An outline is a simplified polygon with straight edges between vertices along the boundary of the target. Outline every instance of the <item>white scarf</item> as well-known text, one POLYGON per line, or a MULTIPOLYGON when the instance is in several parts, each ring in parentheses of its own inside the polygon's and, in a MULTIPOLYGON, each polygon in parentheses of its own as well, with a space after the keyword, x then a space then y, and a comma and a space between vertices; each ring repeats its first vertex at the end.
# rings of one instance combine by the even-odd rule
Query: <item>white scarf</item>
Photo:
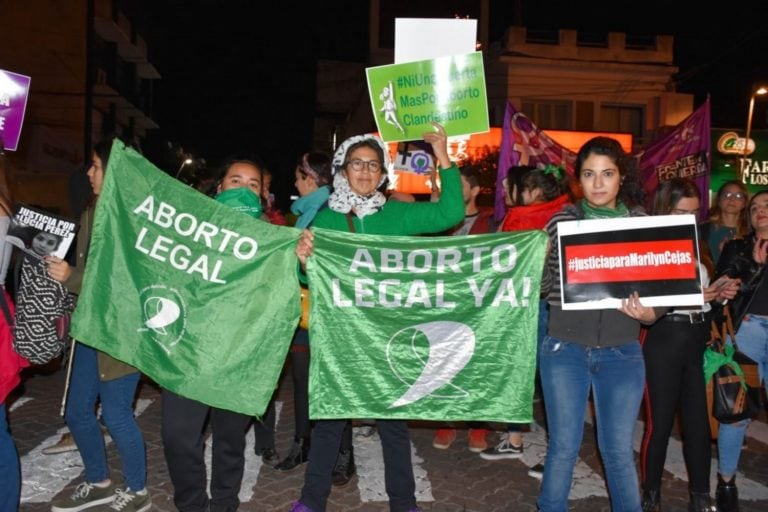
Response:
MULTIPOLYGON (((386 196, 377 190, 373 193, 366 196, 362 196, 351 190, 349 183, 342 171, 335 174, 333 184, 334 190, 331 194, 328 200, 328 205, 331 210, 340 213, 345 214, 351 211, 359 218, 378 212, 382 208, 386 201, 386 196)), ((383 173, 377 186, 381 186, 387 176, 383 173)))

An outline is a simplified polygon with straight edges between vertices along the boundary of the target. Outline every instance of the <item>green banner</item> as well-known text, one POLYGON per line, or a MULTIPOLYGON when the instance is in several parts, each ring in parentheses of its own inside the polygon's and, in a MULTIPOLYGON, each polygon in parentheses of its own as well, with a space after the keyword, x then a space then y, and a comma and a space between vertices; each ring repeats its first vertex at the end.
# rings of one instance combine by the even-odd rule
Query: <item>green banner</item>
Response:
POLYGON ((299 230, 274 226, 233 210, 172 179, 134 151, 117 142, 113 146, 96 212, 82 289, 72 321, 72 337, 134 366, 168 390, 213 406, 248 414, 261 415, 274 391, 299 317, 299 288, 294 250, 299 230))
POLYGON ((474 52, 469 54, 443 57, 431 60, 367 68, 368 87, 375 119, 381 138, 388 142, 412 140, 420 140, 425 132, 433 130, 432 122, 438 122, 444 126, 449 136, 489 132, 488 107, 482 53, 474 52))
POLYGON ((456 237, 401 237, 352 234, 315 228, 314 252, 307 265, 311 300, 310 335, 312 350, 310 374, 310 416, 315 419, 362 418, 531 422, 540 282, 547 238, 543 230, 456 237))

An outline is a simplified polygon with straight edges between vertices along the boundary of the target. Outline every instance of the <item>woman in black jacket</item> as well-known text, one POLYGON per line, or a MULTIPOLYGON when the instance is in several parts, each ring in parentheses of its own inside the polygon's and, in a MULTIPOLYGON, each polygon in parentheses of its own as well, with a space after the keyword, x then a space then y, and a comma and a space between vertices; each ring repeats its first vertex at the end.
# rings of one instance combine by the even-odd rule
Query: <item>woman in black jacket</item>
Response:
MULTIPOLYGON (((740 290, 730 306, 740 351, 757 362, 761 381, 765 381, 768 370, 768 284, 765 269, 768 258, 768 189, 757 193, 751 198, 748 209, 752 232, 747 237, 730 241, 725 245, 716 270, 716 276, 727 276, 741 281, 740 290)), ((719 462, 718 486, 716 491, 717 505, 721 512, 729 512, 738 511, 738 497, 735 479, 735 475, 746 429, 750 420, 736 423, 720 425, 718 442, 719 462)))

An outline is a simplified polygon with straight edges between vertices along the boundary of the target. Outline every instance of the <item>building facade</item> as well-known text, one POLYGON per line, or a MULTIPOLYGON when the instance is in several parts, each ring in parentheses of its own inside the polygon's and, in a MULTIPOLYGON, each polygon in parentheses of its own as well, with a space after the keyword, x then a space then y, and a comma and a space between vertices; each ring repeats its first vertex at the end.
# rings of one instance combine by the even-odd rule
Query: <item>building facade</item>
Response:
MULTIPOLYGON (((484 55, 490 122, 491 126, 501 126, 507 101, 531 118, 540 128, 547 129, 632 133, 635 148, 642 146, 693 112, 693 95, 676 93, 673 78, 678 69, 674 64, 673 37, 668 35, 634 36, 623 33, 583 34, 573 30, 538 31, 511 23, 500 41, 489 41, 488 19, 495 15, 488 0, 447 2, 443 15, 474 18, 478 20, 478 44, 484 55)), ((394 19, 398 17, 440 17, 439 7, 420 11, 408 2, 397 0, 369 0, 369 57, 367 63, 323 62, 318 63, 317 117, 315 121, 315 145, 324 149, 348 135, 376 129, 366 86, 365 67, 392 64, 394 56, 394 19)))
POLYGON ((127 9, 130 4, 119 0, 25 0, 3 10, 0 22, 4 43, 0 48, 0 68, 32 77, 29 95, 18 151, 6 153, 6 172, 13 199, 63 213, 70 213, 68 190, 69 175, 86 165, 93 144, 107 135, 116 134, 140 148, 149 130, 159 128, 152 118, 153 85, 161 76, 149 60, 146 42, 127 9))

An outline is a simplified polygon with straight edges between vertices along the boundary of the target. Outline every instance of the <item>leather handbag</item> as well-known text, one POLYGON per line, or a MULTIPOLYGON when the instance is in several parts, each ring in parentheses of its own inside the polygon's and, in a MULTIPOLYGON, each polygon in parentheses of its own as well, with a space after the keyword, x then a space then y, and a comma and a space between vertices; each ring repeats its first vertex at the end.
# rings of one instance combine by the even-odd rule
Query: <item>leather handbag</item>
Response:
POLYGON ((705 352, 705 372, 709 377, 707 384, 707 397, 712 419, 720 423, 733 423, 756 417, 760 410, 760 382, 757 363, 738 349, 730 311, 727 304, 718 316, 712 320, 712 338, 705 352), (729 336, 731 343, 725 342, 729 336))

